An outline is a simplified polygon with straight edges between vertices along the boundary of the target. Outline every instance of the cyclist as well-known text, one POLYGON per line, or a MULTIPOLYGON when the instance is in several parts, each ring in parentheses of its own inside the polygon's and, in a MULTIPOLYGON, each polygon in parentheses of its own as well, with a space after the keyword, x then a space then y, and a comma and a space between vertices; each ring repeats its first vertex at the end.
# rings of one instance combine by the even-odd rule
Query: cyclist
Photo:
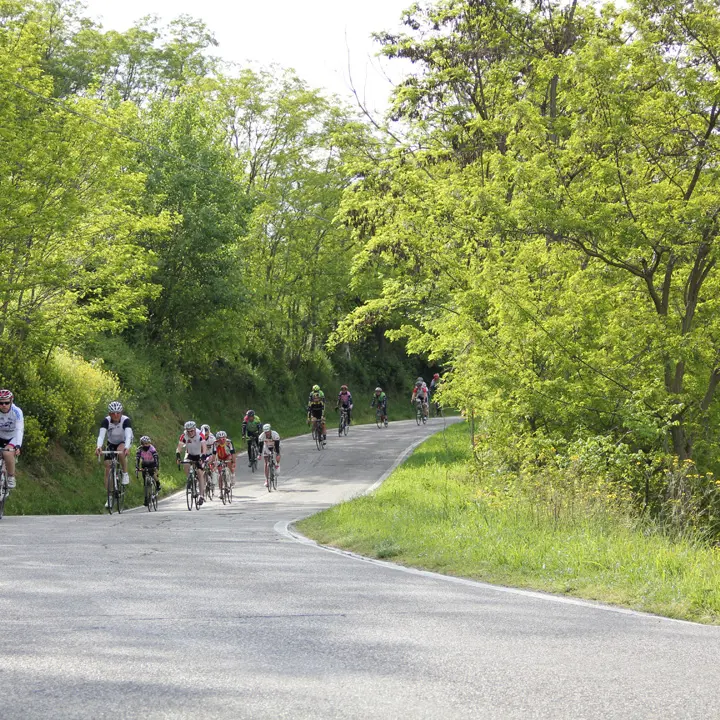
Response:
POLYGON ((214 470, 214 462, 213 449, 216 439, 212 433, 209 425, 203 424, 199 429, 205 440, 207 448, 207 455, 203 459, 207 473, 212 473, 214 470))
POLYGON ((418 377, 414 386, 411 399, 411 405, 413 405, 417 399, 421 399, 422 412, 427 419, 429 410, 428 401, 428 397, 429 395, 427 386, 422 377, 418 377))
MULTIPOLYGON (((160 483, 158 474, 159 470, 159 457, 156 448, 152 445, 152 441, 150 437, 145 435, 140 438, 140 445, 137 450, 136 455, 135 467, 137 475, 141 468, 149 471, 155 482, 157 491, 160 492, 160 483)), ((147 499, 143 502, 147 506, 147 499)))
MULTIPOLYGON (((225 431, 219 430, 216 435, 216 439, 212 450, 218 462, 223 462, 227 464, 231 474, 230 484, 233 485, 236 471, 236 452, 232 441, 227 435, 225 431)), ((219 491, 222 492, 222 479, 219 475, 218 486, 219 491)))
POLYGON ((265 462, 265 486, 268 487, 269 473, 269 467, 268 463, 272 458, 274 452, 275 460, 276 475, 279 475, 280 451, 280 437, 278 433, 272 429, 270 424, 265 424, 258 439, 260 444, 261 452, 265 462))
MULTIPOLYGON (((347 420, 349 426, 351 422, 351 413, 353 406, 352 396, 347 385, 342 385, 337 399, 336 410, 341 407, 347 411, 347 420)), ((341 434, 341 428, 337 431, 341 434)))
POLYGON ((371 407, 376 407, 380 410, 381 416, 381 422, 383 422, 386 427, 388 426, 387 405, 387 397, 380 387, 376 387, 372 402, 371 403, 371 407))
POLYGON ((15 472, 15 458, 20 455, 24 431, 24 416, 22 410, 13 403, 14 397, 12 391, 5 389, 0 389, 0 448, 4 458, 7 475, 7 485, 9 490, 16 487, 15 472))
POLYGON ((197 500, 198 507, 204 503, 205 483, 202 458, 207 455, 207 446, 204 437, 198 430, 196 423, 193 421, 187 421, 184 425, 184 430, 179 439, 176 451, 176 461, 179 467, 181 460, 181 452, 185 451, 184 458, 185 463, 183 466, 187 479, 190 467, 188 461, 191 461, 196 466, 199 486, 199 496, 197 500))
MULTIPOLYGON (((431 382, 429 389, 429 396, 431 400, 433 398, 439 386, 440 381, 440 377, 439 373, 435 373, 431 382)), ((440 404, 435 400, 435 410, 438 415, 440 415, 440 404)))
POLYGON ((256 415, 254 410, 250 409, 247 412, 243 420, 242 427, 242 437, 243 441, 247 441, 248 462, 248 466, 253 465, 250 459, 251 455, 251 445, 253 442, 257 443, 262 427, 262 423, 259 417, 256 415))
POLYGON ((308 399, 307 410, 307 421, 310 425, 313 417, 320 424, 324 443, 326 442, 325 407, 325 397, 323 392, 317 384, 313 386, 308 399))
MULTIPOLYGON (((133 435, 131 419, 123 413, 124 409, 122 403, 118 401, 114 401, 108 404, 108 414, 101 423, 97 440, 96 455, 100 455, 103 449, 103 445, 107 437, 107 451, 117 451, 122 471, 122 485, 129 485, 129 476, 127 470, 127 457, 129 453, 129 448, 133 441, 133 435)), ((110 459, 106 457, 105 464, 105 488, 109 491, 109 481, 110 459)))

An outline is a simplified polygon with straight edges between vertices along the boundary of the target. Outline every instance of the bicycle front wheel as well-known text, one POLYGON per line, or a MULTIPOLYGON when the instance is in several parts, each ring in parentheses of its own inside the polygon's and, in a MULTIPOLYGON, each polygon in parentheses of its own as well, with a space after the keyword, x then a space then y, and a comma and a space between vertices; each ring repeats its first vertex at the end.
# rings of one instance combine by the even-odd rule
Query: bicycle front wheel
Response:
POLYGON ((228 475, 224 467, 219 474, 219 492, 221 501, 224 506, 227 501, 227 497, 228 475))
POLYGON ((116 507, 118 514, 122 513, 124 508, 124 495, 125 495, 123 486, 119 485, 118 489, 115 493, 115 497, 116 507))
POLYGON ((192 476, 189 475, 186 485, 186 502, 188 510, 191 511, 193 506, 194 475, 192 476))
POLYGON ((0 519, 2 519, 4 512, 4 508, 8 493, 6 474, 4 468, 0 475, 0 519))
POLYGON ((154 480, 149 479, 147 475, 148 474, 144 474, 144 503, 149 512, 152 509, 153 493, 154 480))
POLYGON ((317 449, 320 450, 322 449, 322 433, 319 424, 320 423, 316 423, 313 432, 313 437, 315 441, 317 449))

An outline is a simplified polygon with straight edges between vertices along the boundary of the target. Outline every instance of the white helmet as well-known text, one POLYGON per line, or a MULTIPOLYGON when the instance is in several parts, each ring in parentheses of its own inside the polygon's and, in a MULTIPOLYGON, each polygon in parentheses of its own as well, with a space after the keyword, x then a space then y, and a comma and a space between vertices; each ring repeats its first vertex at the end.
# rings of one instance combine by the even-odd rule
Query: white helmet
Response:
POLYGON ((265 432, 267 432, 271 430, 271 425, 267 423, 265 425, 264 423, 263 430, 265 432))
POLYGON ((123 412, 123 406, 121 402, 117 401, 114 401, 108 404, 108 411, 111 413, 119 413, 123 412))
POLYGON ((218 440, 227 438, 227 434, 224 430, 219 430, 216 434, 216 439, 218 439, 218 440))
POLYGON ((200 429, 202 433, 206 435, 206 436, 210 434, 210 426, 206 424, 203 424, 200 429))
POLYGON ((187 430, 191 430, 196 428, 197 427, 195 422, 191 420, 187 421, 184 425, 184 429, 187 430))

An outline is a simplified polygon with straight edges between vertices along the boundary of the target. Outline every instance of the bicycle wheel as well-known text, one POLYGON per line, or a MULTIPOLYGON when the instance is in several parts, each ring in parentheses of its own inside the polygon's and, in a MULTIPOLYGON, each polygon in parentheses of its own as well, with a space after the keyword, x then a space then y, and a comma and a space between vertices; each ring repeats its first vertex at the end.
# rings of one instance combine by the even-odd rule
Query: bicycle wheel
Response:
POLYGON ((214 473, 208 470, 206 477, 205 498, 209 500, 213 500, 214 496, 214 486, 213 477, 214 473))
POLYGON ((277 491, 277 468, 275 462, 274 455, 271 458, 271 465, 270 476, 273 487, 273 490, 277 491))
POLYGON ((2 519, 4 512, 4 508, 8 493, 7 482, 7 476, 4 467, 0 471, 0 519, 2 519))
POLYGON ((118 514, 122 513, 124 506, 124 487, 122 484, 122 475, 120 469, 116 466, 112 469, 113 479, 113 494, 115 502, 115 506, 118 514))
POLYGON ((148 477, 148 473, 144 472, 143 471, 144 492, 144 503, 148 510, 151 511, 152 507, 154 480, 148 477))
POLYGON ((349 431, 349 424, 347 416, 347 414, 344 419, 343 428, 343 433, 346 437, 347 436, 349 431))
POLYGON ((267 488, 268 492, 272 492, 273 480, 272 482, 273 471, 273 467, 272 458, 268 458, 268 469, 267 484, 267 488))
POLYGON ((316 444, 317 449, 320 450, 322 449, 322 434, 319 423, 316 422, 313 429, 313 438, 316 444))
POLYGON ((153 508, 156 512, 157 511, 158 505, 158 496, 159 492, 153 480, 153 487, 152 502, 153 508))
POLYGON ((194 476, 194 468, 191 467, 188 476, 186 484, 186 502, 188 510, 191 511, 193 506, 194 476))
POLYGON ((379 410, 376 413, 376 424, 378 428, 381 428, 383 425, 382 419, 382 415, 379 410))
POLYGON ((220 498, 224 506, 227 502, 227 496, 228 474, 226 468, 223 467, 219 474, 219 490, 220 498))
POLYGON ((258 452, 257 447, 254 440, 251 445, 250 454, 250 460, 251 470, 253 473, 256 472, 258 463, 258 452))
POLYGON ((425 424, 426 424, 427 420, 427 416, 424 409, 423 408, 422 415, 422 423, 425 424))

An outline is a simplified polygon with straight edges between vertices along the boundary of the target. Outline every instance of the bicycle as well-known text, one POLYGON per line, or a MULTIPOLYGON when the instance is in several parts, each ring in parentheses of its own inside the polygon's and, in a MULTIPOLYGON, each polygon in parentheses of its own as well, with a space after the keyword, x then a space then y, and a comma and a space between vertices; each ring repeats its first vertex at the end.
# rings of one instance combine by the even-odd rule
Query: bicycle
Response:
POLYGON ((340 411, 340 421, 338 435, 343 435, 347 436, 349 429, 349 413, 348 409, 343 407, 340 411))
POLYGON ((316 444, 318 451, 322 450, 325 444, 322 428, 324 418, 319 419, 313 416, 312 419, 312 437, 316 444))
MULTIPOLYGON (((153 510, 157 511, 158 501, 158 495, 157 484, 153 472, 148 468, 143 467, 141 471, 143 479, 145 505, 149 511, 153 510)), ((136 479, 138 476, 138 470, 136 470, 136 479)))
POLYGON ((118 514, 121 514, 124 508, 124 503, 125 487, 122 483, 122 470, 118 461, 119 453, 116 451, 101 451, 100 455, 110 458, 110 466, 108 475, 107 506, 110 515, 113 511, 113 506, 115 506, 118 514))
POLYGON ((227 463, 219 460, 218 464, 219 492, 223 505, 232 503, 232 476, 228 468, 227 463))
POLYGON ((275 462, 275 451, 273 447, 269 456, 265 456, 268 467, 268 472, 267 485, 268 493, 275 489, 277 492, 277 470, 275 462))
POLYGON ((436 401, 432 403, 432 405, 433 413, 434 417, 443 417, 442 411, 443 413, 442 407, 439 402, 436 401))
POLYGON ((377 407, 376 412, 376 424, 378 429, 387 428, 388 426, 388 422, 387 415, 383 412, 384 408, 380 407, 377 407))
POLYGON ((256 438, 252 438, 249 448, 249 462, 251 470, 253 473, 257 470, 259 450, 257 440, 256 438))
POLYGON ((427 417, 423 401, 419 398, 416 398, 415 402, 416 408, 416 422, 418 426, 427 422, 427 417))
POLYGON ((189 464, 190 466, 187 478, 186 487, 186 501, 189 512, 191 511, 194 505, 196 509, 199 509, 198 501, 199 497, 199 481, 197 475, 197 461, 193 460, 185 460, 180 464, 189 464))
POLYGON ((8 487, 7 474, 5 466, 5 461, 1 452, 0 455, 0 519, 2 519, 6 500, 10 493, 10 488, 8 487))
POLYGON ((213 500, 214 496, 215 484, 213 480, 215 473, 210 463, 206 464, 205 479, 205 498, 208 500, 213 500))

